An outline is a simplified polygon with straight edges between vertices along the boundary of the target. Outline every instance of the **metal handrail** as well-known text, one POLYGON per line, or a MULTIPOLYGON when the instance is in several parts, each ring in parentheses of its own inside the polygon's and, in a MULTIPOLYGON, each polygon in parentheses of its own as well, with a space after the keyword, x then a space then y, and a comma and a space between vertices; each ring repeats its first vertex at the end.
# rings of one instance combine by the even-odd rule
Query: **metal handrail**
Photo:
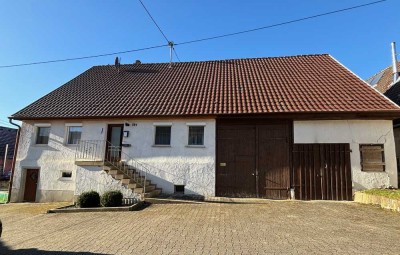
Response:
POLYGON ((111 142, 104 140, 80 140, 77 145, 75 153, 75 160, 79 160, 102 161, 104 165, 112 166, 120 170, 123 174, 127 176, 133 180, 143 188, 143 194, 146 193, 147 173, 149 169, 139 162, 123 151, 121 146, 114 146, 111 142), (126 162, 122 161, 123 158, 126 162))
POLYGON ((103 140, 79 140, 76 148, 75 155, 75 159, 78 160, 90 160, 103 161, 103 160, 105 153, 105 141, 103 140))
MULTIPOLYGON (((140 162, 128 154, 123 151, 121 146, 116 146, 105 140, 80 140, 76 149, 76 155, 75 153, 76 160, 91 160, 102 161, 103 163, 107 163, 117 168, 125 174, 131 178, 137 183, 143 187, 143 195, 146 190, 146 183, 148 174, 150 175, 155 168, 143 162, 140 162), (121 155, 117 162, 110 159, 106 159, 106 146, 109 146, 114 152, 118 152, 118 155, 121 155), (133 168, 138 175, 136 175, 128 169, 132 169, 133 168), (125 160, 125 164, 122 160, 121 159, 125 160), (92 151, 93 155, 90 154, 92 151)), ((162 169, 157 169, 157 171, 161 171, 169 175, 173 176, 177 178, 184 178, 176 174, 166 171, 162 169)), ((185 180, 199 186, 206 187, 204 185, 191 180, 185 180)))
POLYGON ((123 152, 122 147, 113 145, 110 141, 105 141, 106 146, 108 147, 107 154, 104 158, 104 162, 109 164, 115 167, 121 171, 127 176, 132 179, 143 188, 143 194, 147 193, 146 192, 147 172, 149 170, 140 163, 132 158, 129 154, 123 152), (126 159, 126 162, 123 162, 122 159, 126 159), (112 157, 116 155, 119 157, 112 157), (129 163, 133 162, 134 164, 129 163))

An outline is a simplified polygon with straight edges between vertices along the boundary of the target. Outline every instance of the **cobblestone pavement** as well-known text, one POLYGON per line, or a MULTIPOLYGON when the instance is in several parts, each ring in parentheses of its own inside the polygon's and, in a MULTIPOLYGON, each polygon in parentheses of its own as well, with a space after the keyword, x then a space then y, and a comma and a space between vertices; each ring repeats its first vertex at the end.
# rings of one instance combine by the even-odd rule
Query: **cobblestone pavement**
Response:
POLYGON ((0 217, 3 221, 4 230, 0 247, 0 254, 173 254, 400 254, 400 214, 371 206, 352 203, 324 202, 269 201, 264 204, 189 203, 175 204, 154 204, 144 210, 135 212, 46 214, 31 209, 41 204, 30 204, 28 209, 21 209, 21 205, 0 205, 0 217))

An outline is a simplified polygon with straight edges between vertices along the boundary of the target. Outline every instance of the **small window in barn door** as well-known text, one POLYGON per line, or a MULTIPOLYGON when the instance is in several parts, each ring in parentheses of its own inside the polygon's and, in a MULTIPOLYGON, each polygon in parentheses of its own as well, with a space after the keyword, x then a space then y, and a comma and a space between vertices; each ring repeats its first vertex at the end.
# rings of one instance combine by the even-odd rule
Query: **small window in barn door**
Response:
POLYGON ((361 144, 360 147, 361 163, 362 171, 369 172, 381 172, 385 171, 384 149, 384 148, 383 144, 361 144))

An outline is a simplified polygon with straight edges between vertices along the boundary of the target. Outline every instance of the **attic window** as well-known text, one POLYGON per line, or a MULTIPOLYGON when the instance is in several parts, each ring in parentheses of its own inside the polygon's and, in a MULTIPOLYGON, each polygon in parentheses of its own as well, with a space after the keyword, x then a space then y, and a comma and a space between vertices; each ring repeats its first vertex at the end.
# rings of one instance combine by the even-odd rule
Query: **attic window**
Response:
POLYGON ((379 73, 373 77, 372 76, 371 80, 368 81, 368 83, 372 86, 378 83, 382 77, 384 73, 383 71, 380 73, 379 73))
POLYGON ((383 144, 382 144, 362 144, 360 145, 361 167, 362 171, 369 172, 384 172, 385 170, 384 146, 383 144))

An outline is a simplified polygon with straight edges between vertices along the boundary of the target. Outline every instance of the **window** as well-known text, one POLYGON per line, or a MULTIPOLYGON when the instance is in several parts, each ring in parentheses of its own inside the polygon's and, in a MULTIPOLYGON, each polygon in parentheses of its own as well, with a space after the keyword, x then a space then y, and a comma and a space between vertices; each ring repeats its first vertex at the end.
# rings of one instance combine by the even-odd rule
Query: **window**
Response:
POLYGON ((361 163, 362 171, 371 172, 381 172, 385 171, 384 151, 384 147, 383 144, 361 144, 360 147, 361 163))
POLYGON ((79 140, 81 139, 82 127, 80 126, 68 126, 67 140, 67 144, 78 144, 79 140))
POLYGON ((183 185, 174 185, 175 192, 173 193, 178 194, 184 194, 185 186, 183 185))
POLYGON ((37 133, 36 140, 36 144, 48 144, 50 131, 50 127, 37 127, 37 133))
POLYGON ((155 145, 170 145, 171 139, 171 126, 156 126, 155 135, 155 145))
POLYGON ((189 126, 189 132, 188 141, 188 145, 204 145, 204 126, 189 126))
POLYGON ((72 176, 72 172, 70 171, 63 171, 62 174, 62 178, 71 178, 72 176))

